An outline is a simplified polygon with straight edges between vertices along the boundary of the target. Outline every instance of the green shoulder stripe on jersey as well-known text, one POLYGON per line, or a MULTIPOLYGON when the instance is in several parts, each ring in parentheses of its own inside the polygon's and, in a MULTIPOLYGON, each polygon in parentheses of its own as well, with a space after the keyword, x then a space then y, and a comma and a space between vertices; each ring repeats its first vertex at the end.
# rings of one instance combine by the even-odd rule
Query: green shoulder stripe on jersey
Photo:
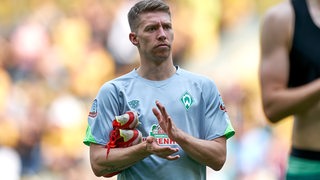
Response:
POLYGON ((90 126, 87 126, 86 133, 86 135, 83 141, 84 144, 89 146, 92 142, 95 142, 95 140, 91 133, 91 129, 90 126))
POLYGON ((224 133, 226 138, 228 139, 234 135, 235 133, 234 129, 233 128, 230 123, 228 123, 228 127, 226 128, 225 133, 224 133))

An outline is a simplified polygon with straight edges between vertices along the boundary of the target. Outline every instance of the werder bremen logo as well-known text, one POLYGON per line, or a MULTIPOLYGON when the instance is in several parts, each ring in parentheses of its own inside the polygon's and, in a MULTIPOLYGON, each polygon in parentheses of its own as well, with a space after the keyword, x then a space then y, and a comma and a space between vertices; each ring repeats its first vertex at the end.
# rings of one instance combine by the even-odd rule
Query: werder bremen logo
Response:
POLYGON ((194 102, 192 96, 187 92, 186 92, 182 95, 181 99, 180 99, 184 106, 185 106, 186 110, 188 110, 191 106, 193 103, 194 102))

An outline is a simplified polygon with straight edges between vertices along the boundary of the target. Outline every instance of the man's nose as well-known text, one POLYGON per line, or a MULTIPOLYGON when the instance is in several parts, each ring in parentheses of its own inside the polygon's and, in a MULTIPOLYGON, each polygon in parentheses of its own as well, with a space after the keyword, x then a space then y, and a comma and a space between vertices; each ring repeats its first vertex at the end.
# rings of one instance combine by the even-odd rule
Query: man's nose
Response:
POLYGON ((160 27, 158 31, 158 40, 164 41, 165 39, 166 41, 166 34, 163 28, 164 27, 160 27))

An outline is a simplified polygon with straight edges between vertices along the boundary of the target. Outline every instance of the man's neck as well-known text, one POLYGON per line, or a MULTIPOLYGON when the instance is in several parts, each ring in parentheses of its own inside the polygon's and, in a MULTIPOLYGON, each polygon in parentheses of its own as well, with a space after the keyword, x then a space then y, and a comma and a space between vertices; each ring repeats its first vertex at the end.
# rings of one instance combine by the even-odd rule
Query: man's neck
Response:
POLYGON ((169 78, 174 74, 176 73, 176 67, 171 63, 164 63, 160 65, 156 65, 152 67, 141 66, 137 69, 137 73, 142 77, 149 80, 158 81, 164 80, 169 78))

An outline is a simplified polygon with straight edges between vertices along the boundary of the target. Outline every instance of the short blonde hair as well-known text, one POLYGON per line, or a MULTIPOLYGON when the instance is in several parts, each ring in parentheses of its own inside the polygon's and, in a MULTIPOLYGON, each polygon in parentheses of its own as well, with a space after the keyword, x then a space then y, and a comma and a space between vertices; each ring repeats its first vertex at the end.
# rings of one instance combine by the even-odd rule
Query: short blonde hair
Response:
POLYGON ((132 32, 136 31, 138 27, 140 19, 140 14, 148 12, 155 12, 159 11, 168 13, 171 18, 171 14, 169 6, 163 1, 161 0, 143 0, 141 1, 140 1, 133 6, 128 13, 128 20, 130 28, 132 32))

